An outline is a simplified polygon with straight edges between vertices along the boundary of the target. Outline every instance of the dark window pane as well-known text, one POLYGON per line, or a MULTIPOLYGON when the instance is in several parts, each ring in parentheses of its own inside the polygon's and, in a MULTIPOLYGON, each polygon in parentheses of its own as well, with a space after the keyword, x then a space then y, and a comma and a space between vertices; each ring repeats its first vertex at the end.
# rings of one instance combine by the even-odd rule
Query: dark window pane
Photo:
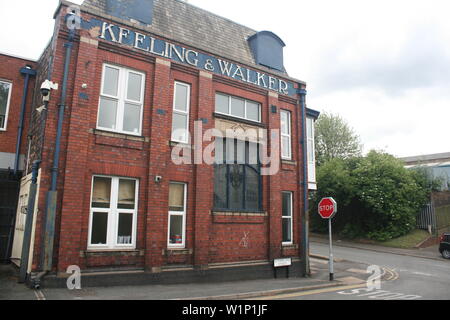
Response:
POLYGON ((260 209, 259 204, 259 177, 258 173, 248 166, 246 169, 246 209, 249 210, 258 210, 260 209))
POLYGON ((244 185, 244 180, 243 165, 230 165, 229 179, 230 199, 230 209, 244 209, 243 197, 244 185))
POLYGON ((183 212, 185 209, 185 186, 184 184, 174 183, 170 183, 169 188, 169 211, 174 211, 183 212))
POLYGON ((170 244, 182 244, 183 242, 183 236, 182 232, 183 228, 183 216, 181 215, 171 215, 170 218, 170 244))
POLYGON ((92 221, 92 225, 91 244, 96 245, 102 244, 106 244, 107 242, 107 235, 108 217, 108 213, 102 213, 96 212, 94 213, 93 214, 92 221))
POLYGON ((92 196, 92 207, 101 208, 110 208, 111 186, 111 178, 95 177, 94 180, 92 196))
POLYGON ((291 200, 292 194, 290 193, 283 193, 282 196, 282 213, 283 217, 291 217, 292 215, 291 200))
POLYGON ((121 209, 134 209, 135 207, 136 182, 134 180, 130 180, 120 179, 119 182, 119 189, 118 208, 121 209))
POLYGON ((133 218, 133 214, 123 213, 119 213, 119 219, 118 236, 117 243, 120 244, 132 244, 132 232, 133 218))
POLYGON ((285 242, 290 242, 292 241, 291 222, 292 220, 289 218, 283 218, 282 225, 282 230, 283 232, 282 237, 282 241, 285 242))
POLYGON ((214 204, 215 208, 219 208, 223 209, 227 208, 227 165, 215 165, 214 186, 214 204))
POLYGON ((11 85, 9 83, 1 82, 0 83, 0 128, 4 128, 6 124, 6 113, 8 105, 9 92, 10 88, 11 85))

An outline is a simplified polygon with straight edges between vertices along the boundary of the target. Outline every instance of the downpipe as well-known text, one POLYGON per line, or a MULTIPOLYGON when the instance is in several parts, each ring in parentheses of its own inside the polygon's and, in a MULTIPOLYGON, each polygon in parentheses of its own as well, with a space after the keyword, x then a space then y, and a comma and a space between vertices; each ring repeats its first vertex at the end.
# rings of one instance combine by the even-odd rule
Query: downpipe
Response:
POLYGON ((26 282, 29 263, 29 258, 31 242, 32 231, 34 216, 36 198, 37 190, 37 179, 41 160, 35 160, 32 165, 32 180, 29 192, 24 233, 21 255, 19 275, 19 283, 23 283, 26 282))
POLYGON ((308 153, 306 141, 307 137, 306 120, 306 97, 307 91, 304 89, 300 89, 298 92, 300 96, 300 110, 302 122, 301 125, 303 130, 298 130, 302 132, 302 137, 301 142, 303 153, 303 183, 302 181, 303 189, 303 211, 301 231, 301 238, 302 242, 301 251, 301 258, 302 264, 303 276, 306 277, 310 276, 309 253, 309 239, 308 235, 309 225, 308 212, 309 208, 308 197, 308 192, 307 151, 308 153))
POLYGON ((25 75, 25 79, 23 92, 21 104, 21 109, 18 128, 17 138, 16 143, 16 147, 14 165, 14 176, 16 176, 19 169, 19 163, 21 143, 23 131, 24 121, 26 109, 26 102, 28 93, 29 83, 30 77, 36 76, 37 72, 28 65, 20 69, 20 73, 25 75))
POLYGON ((70 30, 68 40, 64 45, 65 49, 65 60, 64 65, 63 80, 61 88, 61 95, 60 99, 58 120, 56 141, 55 142, 55 149, 53 161, 53 165, 51 171, 51 183, 49 191, 47 193, 46 203, 45 230, 43 241, 43 248, 41 258, 41 264, 43 271, 36 276, 33 280, 33 285, 35 288, 40 286, 41 279, 52 270, 55 228, 57 203, 57 185, 62 134, 64 119, 64 114, 66 107, 67 86, 73 42, 75 37, 75 30, 70 30))

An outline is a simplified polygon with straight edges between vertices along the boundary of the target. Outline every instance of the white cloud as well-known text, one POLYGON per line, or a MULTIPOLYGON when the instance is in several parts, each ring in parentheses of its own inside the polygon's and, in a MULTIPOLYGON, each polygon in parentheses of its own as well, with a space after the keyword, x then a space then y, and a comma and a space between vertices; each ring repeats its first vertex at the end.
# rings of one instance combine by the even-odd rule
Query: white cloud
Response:
MULTIPOLYGON (((250 0, 229 0, 225 1, 189 0, 190 3, 257 30, 271 30, 285 41, 285 65, 290 75, 308 83, 308 105, 312 108, 337 113, 344 117, 361 137, 366 149, 384 149, 398 156, 403 156, 450 151, 448 127, 450 90, 450 22, 448 18, 450 3, 446 0, 395 0, 362 1, 358 0, 296 0, 250 0)), ((0 51, 37 59, 49 40, 53 31, 53 15, 59 0, 17 0, 0 2, 0 27, 5 31, 0 34, 0 51)), ((83 0, 73 0, 79 5, 83 0)))

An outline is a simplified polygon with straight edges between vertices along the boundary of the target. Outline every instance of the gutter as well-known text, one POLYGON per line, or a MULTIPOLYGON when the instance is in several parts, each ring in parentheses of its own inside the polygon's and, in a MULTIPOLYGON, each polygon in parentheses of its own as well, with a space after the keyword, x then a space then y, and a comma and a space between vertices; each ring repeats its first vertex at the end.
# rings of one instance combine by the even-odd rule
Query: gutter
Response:
POLYGON ((24 117, 25 119, 26 103, 27 97, 30 77, 36 76, 37 72, 27 65, 19 70, 21 74, 25 75, 25 80, 23 94, 21 104, 21 111, 19 121, 17 138, 16 142, 16 146, 14 166, 14 175, 16 176, 17 172, 19 169, 19 163, 21 143, 23 131, 24 117))

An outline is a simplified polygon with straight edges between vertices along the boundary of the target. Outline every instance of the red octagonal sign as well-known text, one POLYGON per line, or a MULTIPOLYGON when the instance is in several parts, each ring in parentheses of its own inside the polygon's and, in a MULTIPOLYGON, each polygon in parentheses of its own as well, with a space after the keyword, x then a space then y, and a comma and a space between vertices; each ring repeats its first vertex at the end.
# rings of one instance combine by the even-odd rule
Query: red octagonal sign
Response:
POLYGON ((318 208, 318 212, 320 216, 324 219, 332 219, 335 215, 337 212, 337 205, 336 201, 332 198, 331 197, 329 198, 323 198, 319 203, 318 208))

